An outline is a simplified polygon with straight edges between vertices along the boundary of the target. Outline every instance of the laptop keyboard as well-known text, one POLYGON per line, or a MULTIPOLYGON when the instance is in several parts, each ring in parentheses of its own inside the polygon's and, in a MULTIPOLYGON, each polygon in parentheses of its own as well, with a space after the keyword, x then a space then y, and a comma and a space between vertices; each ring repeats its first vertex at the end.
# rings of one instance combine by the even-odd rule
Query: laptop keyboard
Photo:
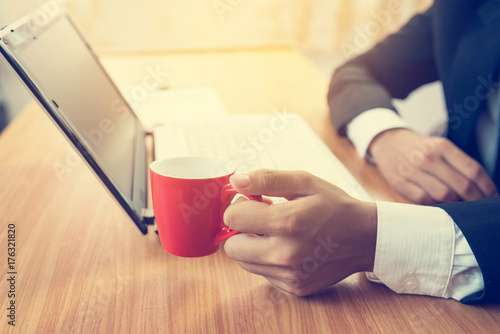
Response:
POLYGON ((179 121, 165 124, 155 128, 155 160, 179 156, 200 156, 213 157, 230 161, 235 165, 237 172, 247 172, 262 168, 284 170, 305 170, 340 187, 354 197, 364 200, 370 200, 369 196, 349 172, 299 116, 295 115, 273 114, 260 115, 228 116, 206 119, 179 121))
POLYGON ((276 144, 266 145, 270 138, 271 132, 264 130, 269 139, 262 137, 262 129, 266 129, 262 123, 262 117, 224 117, 216 119, 170 123, 163 125, 155 131, 155 143, 162 147, 156 150, 156 160, 176 156, 202 156, 213 157, 234 162, 237 166, 238 171, 245 172, 261 168, 279 168, 271 152, 277 149, 276 144))

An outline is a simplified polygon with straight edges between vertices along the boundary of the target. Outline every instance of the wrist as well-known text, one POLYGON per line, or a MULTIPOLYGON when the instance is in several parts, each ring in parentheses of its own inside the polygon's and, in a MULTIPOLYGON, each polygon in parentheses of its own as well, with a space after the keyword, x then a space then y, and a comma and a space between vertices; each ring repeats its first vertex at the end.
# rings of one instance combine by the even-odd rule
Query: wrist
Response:
POLYGON ((357 222, 359 235, 358 242, 358 272, 365 271, 372 272, 374 267, 377 238, 377 205, 373 202, 360 202, 358 206, 358 218, 357 222))
POLYGON ((366 159, 369 146, 372 141, 378 134, 391 129, 411 128, 409 124, 396 113, 394 109, 380 108, 375 108, 364 111, 353 119, 347 126, 347 136, 354 146, 359 156, 366 159))
POLYGON ((366 153, 369 156, 374 160, 373 157, 378 156, 378 152, 380 152, 384 150, 384 149, 388 146, 383 143, 387 141, 387 140, 391 140, 391 136, 397 132, 400 131, 411 131, 410 129, 404 128, 392 128, 381 132, 374 137, 369 144, 366 153))

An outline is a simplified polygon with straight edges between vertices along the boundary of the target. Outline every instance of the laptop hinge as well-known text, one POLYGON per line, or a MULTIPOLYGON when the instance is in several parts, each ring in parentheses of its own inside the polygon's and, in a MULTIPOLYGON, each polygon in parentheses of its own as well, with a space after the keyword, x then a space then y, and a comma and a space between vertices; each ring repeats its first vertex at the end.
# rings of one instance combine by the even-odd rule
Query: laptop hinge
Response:
POLYGON ((142 210, 142 214, 143 218, 147 225, 154 225, 155 223, 154 209, 143 208, 142 210))

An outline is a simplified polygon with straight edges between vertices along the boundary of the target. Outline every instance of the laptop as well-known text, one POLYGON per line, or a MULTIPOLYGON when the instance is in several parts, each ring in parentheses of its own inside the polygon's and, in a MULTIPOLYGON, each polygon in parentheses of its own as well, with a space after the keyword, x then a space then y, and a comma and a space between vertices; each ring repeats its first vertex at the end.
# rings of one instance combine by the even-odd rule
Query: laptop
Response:
POLYGON ((208 86, 169 89, 155 88, 144 101, 134 101, 130 87, 117 87, 69 16, 62 11, 41 22, 36 12, 0 30, 0 52, 3 58, 47 114, 82 157, 98 178, 127 214, 140 233, 147 234, 149 225, 154 224, 154 213, 148 200, 148 170, 146 137, 152 137, 154 142, 154 160, 175 156, 208 156, 230 160, 238 166, 237 173, 262 168, 289 170, 305 170, 337 185, 353 196, 365 200, 370 200, 369 196, 340 162, 299 116, 280 109, 268 114, 234 116, 229 114, 214 90, 208 86))

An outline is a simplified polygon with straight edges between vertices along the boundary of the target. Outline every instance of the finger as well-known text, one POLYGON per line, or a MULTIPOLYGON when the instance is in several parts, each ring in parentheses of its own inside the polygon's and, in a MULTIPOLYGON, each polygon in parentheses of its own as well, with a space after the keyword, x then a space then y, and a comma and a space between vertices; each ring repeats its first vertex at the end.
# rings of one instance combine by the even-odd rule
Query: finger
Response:
POLYGON ((291 199, 312 194, 315 190, 319 179, 306 172, 300 171, 286 171, 264 170, 259 170, 246 174, 238 174, 231 176, 230 183, 238 192, 248 195, 264 195, 280 197, 291 199))
POLYGON ((240 198, 235 203, 228 207, 224 213, 223 218, 225 225, 234 230, 244 233, 250 233, 268 235, 272 233, 272 223, 276 218, 271 210, 268 210, 269 204, 240 198))
POLYGON ((408 181, 402 181, 394 184, 394 189, 400 194, 407 199, 416 204, 431 205, 435 204, 435 202, 432 198, 426 191, 416 184, 408 181))
POLYGON ((465 196, 469 196, 469 192, 473 188, 472 185, 478 188, 483 197, 498 196, 498 191, 493 181, 479 163, 466 154, 455 146, 450 144, 450 149, 445 149, 443 155, 448 164, 461 173, 467 179, 473 182, 471 185, 467 184, 460 185, 465 189, 458 194, 465 196))
MULTIPOLYGON (((458 201, 460 198, 450 186, 434 175, 424 171, 420 171, 413 174, 410 181, 419 186, 422 190, 426 192, 429 197, 436 203, 440 203, 458 201)), ((440 168, 448 170, 448 174, 453 174, 453 172, 447 165, 440 168)))
POLYGON ((273 213, 266 209, 269 205, 264 203, 246 200, 241 200, 241 201, 232 205, 224 212, 223 219, 225 225, 234 230, 244 233, 248 233, 264 235, 269 235, 273 233, 272 225, 274 220, 273 213))
POLYGON ((274 204, 273 200, 271 198, 263 196, 262 198, 262 202, 268 204, 274 204))
POLYGON ((251 273, 273 279, 284 281, 291 281, 295 278, 292 276, 293 270, 288 267, 280 266, 268 265, 237 261, 241 268, 251 273))
MULTIPOLYGON (((246 201, 251 200, 243 195, 239 194, 235 196, 235 199, 233 203, 238 203, 244 201, 246 201)), ((274 204, 273 200, 272 199, 268 197, 262 196, 262 203, 270 204, 274 204)))
POLYGON ((223 217, 224 223, 230 228, 245 233, 249 233, 265 235, 269 236, 290 235, 297 231, 293 230, 294 223, 301 224, 309 218, 306 214, 306 210, 310 203, 304 197, 304 200, 298 200, 294 202, 288 202, 273 204, 271 205, 261 202, 245 200, 239 200, 227 208, 223 217))
POLYGON ((440 158, 436 162, 429 165, 425 170, 439 179, 448 187, 453 190, 457 197, 457 199, 453 199, 442 201, 443 202, 448 202, 460 200, 471 201, 479 199, 484 197, 480 189, 471 180, 467 178, 459 171, 452 166, 445 160, 440 158))
POLYGON ((262 265, 274 265, 271 260, 270 254, 274 251, 273 247, 273 243, 269 241, 269 237, 263 236, 258 236, 254 234, 249 234, 245 233, 233 236, 226 241, 224 248, 226 255, 238 262, 252 263, 262 265))

